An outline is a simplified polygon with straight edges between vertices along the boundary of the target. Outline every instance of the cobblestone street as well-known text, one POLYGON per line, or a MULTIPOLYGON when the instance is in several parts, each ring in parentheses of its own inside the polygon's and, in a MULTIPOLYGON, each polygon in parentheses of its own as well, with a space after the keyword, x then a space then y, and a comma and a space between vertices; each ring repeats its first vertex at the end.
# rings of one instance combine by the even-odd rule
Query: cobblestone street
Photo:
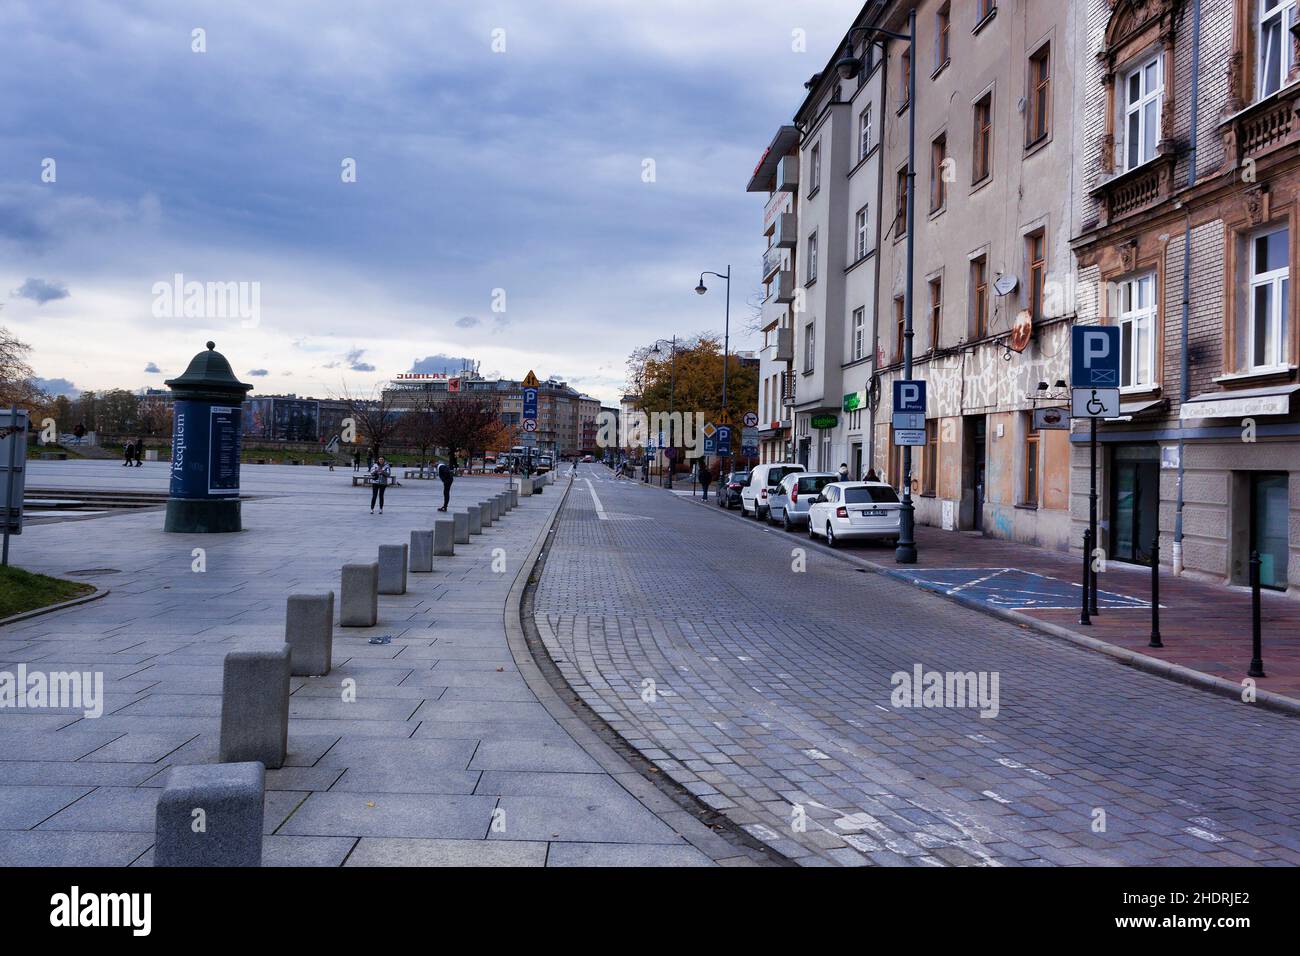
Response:
MULTIPOLYGON (((535 600, 536 623, 557 666, 589 706, 663 772, 780 853, 807 865, 1300 864, 1300 804, 1294 788, 1300 738, 1297 720, 1127 668, 1101 655, 1013 625, 864 568, 798 536, 766 532, 750 520, 631 481, 617 481, 601 466, 583 466, 562 510, 535 600), (998 713, 985 719, 975 707, 893 707, 891 675, 924 671, 988 672, 999 677, 998 713)), ((859 554, 878 561, 885 550, 866 545, 859 554)))

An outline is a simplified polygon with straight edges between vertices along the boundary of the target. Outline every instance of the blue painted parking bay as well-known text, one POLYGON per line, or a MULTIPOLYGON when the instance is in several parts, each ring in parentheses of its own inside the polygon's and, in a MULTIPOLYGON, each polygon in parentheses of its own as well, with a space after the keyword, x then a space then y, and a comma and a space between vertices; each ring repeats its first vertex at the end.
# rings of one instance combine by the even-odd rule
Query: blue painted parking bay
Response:
MULTIPOLYGON (((1019 569, 982 567, 977 568, 907 569, 889 569, 886 573, 937 593, 1008 610, 1031 610, 1077 609, 1081 602, 1081 587, 1078 583, 1019 569)), ((1151 607, 1149 600, 1104 590, 1098 590, 1098 609, 1134 609, 1151 607)))

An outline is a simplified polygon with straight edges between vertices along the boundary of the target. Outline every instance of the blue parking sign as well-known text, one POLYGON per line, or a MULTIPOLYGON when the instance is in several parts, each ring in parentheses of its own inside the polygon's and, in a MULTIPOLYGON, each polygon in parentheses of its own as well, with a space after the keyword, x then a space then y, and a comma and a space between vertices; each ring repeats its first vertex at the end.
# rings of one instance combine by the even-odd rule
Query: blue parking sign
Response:
POLYGON ((925 414, 926 409, 926 382, 922 380, 900 380, 893 381, 893 409, 894 413, 908 412, 925 414))
POLYGON ((731 453, 731 438, 732 430, 730 425, 719 425, 715 435, 717 454, 722 457, 730 457, 731 453))
POLYGON ((1077 325, 1072 328, 1071 369, 1071 387, 1078 389, 1116 389, 1120 387, 1120 330, 1117 326, 1077 325))

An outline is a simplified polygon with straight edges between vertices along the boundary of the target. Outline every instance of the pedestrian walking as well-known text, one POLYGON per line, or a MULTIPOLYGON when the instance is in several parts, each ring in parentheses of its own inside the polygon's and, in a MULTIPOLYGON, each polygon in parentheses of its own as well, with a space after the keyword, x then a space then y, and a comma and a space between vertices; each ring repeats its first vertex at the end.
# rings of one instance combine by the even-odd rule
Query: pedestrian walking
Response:
POLYGON ((864 481, 871 482, 877 482, 880 480, 874 468, 869 468, 863 479, 864 481))
POLYGON ((850 472, 847 463, 841 463, 838 470, 839 480, 842 481, 846 481, 850 480, 850 472))
POLYGON ((708 490, 712 481, 712 477, 710 467, 702 460, 699 465, 698 471, 699 479, 703 493, 703 500, 707 502, 708 496, 708 490))
POLYGON ((130 467, 132 464, 135 448, 133 441, 128 440, 124 448, 124 456, 123 467, 130 467))
POLYGON ((451 491, 454 478, 455 459, 453 454, 448 462, 442 462, 438 465, 437 474, 443 485, 443 505, 437 510, 445 513, 448 509, 451 491))
POLYGON ((136 442, 134 450, 134 467, 142 467, 142 458, 144 443, 142 438, 136 442))
POLYGON ((361 466, 361 454, 359 448, 353 451, 353 466, 354 472, 359 471, 361 466))
POLYGON ((372 466, 369 473, 372 487, 371 511, 372 515, 377 501, 379 506, 379 513, 383 515, 385 490, 391 479, 391 470, 384 457, 380 456, 372 466))

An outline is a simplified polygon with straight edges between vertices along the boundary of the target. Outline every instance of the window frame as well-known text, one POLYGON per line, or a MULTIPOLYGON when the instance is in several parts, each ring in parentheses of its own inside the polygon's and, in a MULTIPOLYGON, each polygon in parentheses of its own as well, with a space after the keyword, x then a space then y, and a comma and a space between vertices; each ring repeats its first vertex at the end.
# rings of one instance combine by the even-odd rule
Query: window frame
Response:
POLYGON ((851 337, 850 348, 853 362, 865 358, 865 347, 866 343, 865 336, 866 331, 865 322, 865 306, 860 306, 851 312, 851 337))
POLYGON ((858 157, 859 161, 864 160, 871 150, 873 129, 872 103, 868 103, 859 114, 859 152, 858 157))
POLYGON ((1022 470, 1021 505, 1036 508, 1040 506, 1042 489, 1041 484, 1041 432, 1033 427, 1033 411, 1024 412, 1024 430, 1022 442, 1022 451, 1023 459, 1022 470))
POLYGON ((809 172, 809 187, 808 198, 812 197, 820 190, 821 180, 821 145, 819 138, 810 149, 809 172))
POLYGON ((927 284, 930 299, 929 304, 930 351, 936 354, 939 348, 942 318, 943 298, 943 277, 941 273, 930 278, 927 284))
POLYGON ((896 326, 895 347, 895 362, 902 362, 904 352, 905 310, 905 301, 903 296, 896 296, 894 300, 895 304, 895 322, 896 326))
POLYGON ((869 237, 869 202, 860 208, 855 215, 854 262, 864 259, 870 250, 869 237))
POLYGON ((930 160, 930 215, 940 214, 946 210, 947 192, 947 183, 944 179, 944 164, 948 157, 946 130, 935 136, 931 141, 930 160))
POLYGON ((990 304, 988 274, 988 258, 986 252, 970 258, 970 276, 972 312, 972 339, 978 340, 988 335, 989 306, 990 304))
POLYGON ((1243 367, 1246 372, 1255 373, 1284 367, 1289 357, 1286 338, 1289 332, 1290 265, 1292 252, 1290 222, 1270 224, 1247 235, 1246 327, 1244 344, 1247 352, 1247 360, 1243 367), (1257 318, 1255 311, 1258 288, 1270 288, 1271 314, 1270 321, 1274 353, 1271 357, 1272 361, 1256 362, 1255 350, 1257 318), (1260 274, 1256 273, 1257 241, 1278 233, 1286 233, 1286 243, 1282 267, 1260 274))
POLYGON ((806 247, 805 284, 816 283, 818 276, 818 233, 815 229, 808 237, 806 247))
POLYGON ((979 185, 991 179, 993 170, 992 141, 993 91, 989 90, 972 103, 973 130, 972 151, 972 185, 979 185))
POLYGON ((944 2, 937 10, 935 16, 936 29, 934 54, 935 58, 934 73, 935 75, 951 62, 950 38, 951 22, 951 2, 944 2))
POLYGON ((894 226, 895 242, 906 235, 908 225, 907 220, 908 174, 908 167, 905 165, 896 172, 896 206, 894 226))
POLYGON ((1026 148, 1031 147, 1050 138, 1052 130, 1052 114, 1051 91, 1052 81, 1051 40, 1042 43, 1029 57, 1029 88, 1028 107, 1026 111, 1026 148))
POLYGON ((1027 271, 1028 281, 1026 285, 1026 302, 1033 322, 1039 322, 1043 317, 1042 310, 1044 301, 1046 269, 1046 228, 1039 228, 1025 233, 1027 271), (1036 246, 1042 247, 1036 250, 1036 246))
POLYGON ((1160 49, 1153 52, 1147 52, 1134 61, 1134 65, 1123 71, 1118 91, 1121 98, 1122 150, 1122 171, 1126 172, 1138 168, 1159 157, 1159 133, 1163 114, 1165 91, 1165 51, 1160 49), (1147 69, 1154 65, 1158 84, 1157 88, 1141 91, 1135 104, 1129 101, 1130 79, 1138 74, 1144 84, 1147 69), (1157 136, 1152 142, 1151 156, 1143 156, 1147 130, 1147 106, 1153 103, 1157 136), (1130 162, 1131 143, 1130 136, 1130 117, 1136 114, 1138 121, 1137 141, 1138 152, 1136 161, 1130 162))
POLYGON ((926 445, 922 465, 921 494, 934 497, 937 493, 937 480, 939 449, 939 420, 935 418, 930 418, 925 421, 926 445))
POLYGON ((1290 29, 1297 21, 1297 0, 1282 0, 1270 11, 1264 10, 1266 0, 1248 0, 1255 9, 1254 24, 1255 41, 1254 52, 1256 61, 1255 78, 1255 102, 1259 101, 1273 94, 1287 85, 1287 77, 1293 65, 1294 49, 1290 29), (1265 46, 1265 32, 1270 22, 1278 19, 1280 62, 1277 66, 1277 82, 1273 89, 1269 90, 1265 71, 1269 68, 1265 46))
POLYGON ((1121 351, 1121 390, 1142 391, 1153 389, 1159 385, 1157 335, 1160 316, 1157 272, 1153 269, 1125 277, 1117 283, 1113 308, 1114 322, 1120 329, 1121 351), (1138 373, 1143 356, 1134 345, 1140 341, 1141 323, 1147 324, 1147 337, 1146 360, 1149 380, 1140 382, 1138 373), (1134 301, 1134 295, 1147 280, 1150 284, 1150 305, 1127 308, 1123 304, 1127 292, 1130 301, 1134 301), (1124 361, 1126 331, 1128 335, 1129 362, 1124 361))

